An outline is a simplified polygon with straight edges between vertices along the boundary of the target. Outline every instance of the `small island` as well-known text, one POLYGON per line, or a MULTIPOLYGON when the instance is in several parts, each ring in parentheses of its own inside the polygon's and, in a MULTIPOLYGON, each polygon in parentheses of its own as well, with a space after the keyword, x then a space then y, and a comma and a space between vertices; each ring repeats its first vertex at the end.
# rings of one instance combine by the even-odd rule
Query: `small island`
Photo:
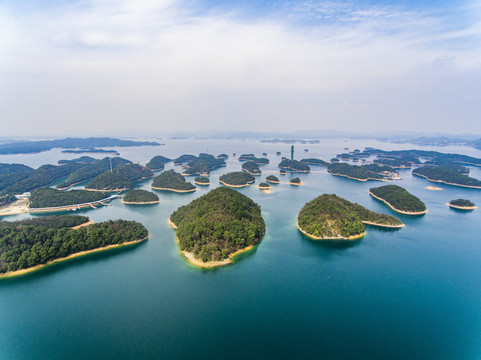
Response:
POLYGON ((141 205, 156 204, 160 202, 159 197, 155 193, 148 191, 140 189, 132 189, 127 191, 122 198, 122 203, 132 205, 141 205))
POLYGON ((369 189, 369 194, 373 197, 381 201, 397 212, 407 215, 423 215, 427 213, 426 205, 417 197, 408 192, 406 189, 396 185, 387 185, 369 189))
POLYGON ((355 180, 360 181, 374 180, 385 181, 385 178, 381 175, 377 174, 366 169, 361 166, 346 164, 348 163, 331 163, 328 167, 328 172, 336 176, 340 176, 355 180))
POLYGON ((455 200, 451 200, 448 204, 449 207, 460 210, 467 210, 467 211, 476 209, 477 207, 474 203, 469 200, 465 199, 457 199, 455 200))
POLYGON ((274 184, 279 184, 280 182, 279 178, 273 175, 270 175, 266 177, 266 182, 274 184))
POLYGON ((208 177, 204 176, 198 176, 200 177, 196 177, 194 181, 195 184, 203 186, 209 186, 210 184, 210 179, 208 177))
POLYGON ((280 169, 279 172, 281 175, 285 175, 287 173, 285 169, 280 169))
POLYGON ((259 165, 265 165, 269 164, 269 160, 266 158, 258 158, 253 154, 241 154, 243 155, 239 156, 238 160, 242 162, 247 161, 252 161, 259 165))
POLYGON ((425 178, 430 181, 435 182, 444 183, 449 185, 479 189, 481 189, 481 181, 479 180, 463 174, 451 168, 443 166, 432 167, 430 166, 425 166, 414 169, 412 172, 413 175, 419 176, 425 178))
POLYGON ((134 182, 153 177, 153 171, 138 164, 127 164, 111 170, 108 170, 95 178, 84 187, 88 190, 97 191, 122 191, 130 189, 133 187, 134 182))
POLYGON ((183 175, 191 175, 208 176, 210 173, 210 171, 223 166, 226 166, 225 160, 217 158, 209 154, 200 154, 198 157, 190 161, 184 166, 183 175))
POLYGON ((393 216, 379 213, 369 210, 358 204, 353 203, 334 194, 324 194, 308 202, 300 211, 297 218, 297 227, 302 233, 312 239, 319 240, 353 240, 361 238, 365 235, 365 224, 382 227, 391 228, 399 228, 404 226, 400 219, 393 216))
POLYGON ((243 187, 248 186, 254 182, 255 182, 255 180, 254 176, 246 172, 242 171, 238 172, 232 172, 224 174, 219 178, 219 182, 224 185, 226 186, 233 187, 243 187))
POLYGON ((173 170, 169 170, 163 172, 156 177, 155 177, 151 186, 155 190, 160 190, 177 192, 179 193, 192 192, 196 190, 196 187, 191 183, 186 181, 184 176, 178 173, 173 170))
POLYGON ((302 183, 299 177, 297 177, 292 179, 291 179, 289 183, 290 185, 294 185, 297 186, 302 185, 302 183))
POLYGON ((251 160, 249 160, 242 164, 242 170, 252 175, 257 176, 261 175, 261 171, 258 164, 255 162, 251 160))
POLYGON ((23 275, 40 269, 45 266, 88 254, 111 249, 123 246, 137 244, 147 239, 149 231, 141 224, 134 221, 118 220, 92 224, 86 216, 61 215, 63 216, 53 216, 10 222, 0 221, 0 230, 3 235, 3 239, 0 243, 0 277, 9 277, 23 275))
POLYGON ((175 230, 180 249, 189 262, 200 267, 215 267, 230 264, 236 255, 249 250, 260 241, 265 232, 265 225, 259 205, 246 196, 234 190, 220 186, 188 204, 179 208, 170 215, 170 223, 175 230))
POLYGON ((145 166, 153 171, 159 171, 164 170, 165 166, 165 164, 172 161, 172 160, 163 156, 157 155, 159 156, 154 156, 145 166))
POLYGON ((197 157, 193 155, 188 154, 184 154, 173 160, 175 166, 176 165, 181 165, 189 162, 196 159, 197 157))
POLYGON ((229 156, 227 154, 223 153, 221 155, 220 153, 217 157, 218 159, 222 159, 225 160, 229 158, 229 156))
POLYGON ((281 169, 292 172, 296 172, 309 173, 310 171, 310 167, 305 163, 300 161, 294 160, 292 160, 284 158, 278 166, 281 169))
POLYGON ((272 188, 271 185, 265 182, 263 182, 258 185, 258 186, 259 189, 264 190, 270 190, 272 188))

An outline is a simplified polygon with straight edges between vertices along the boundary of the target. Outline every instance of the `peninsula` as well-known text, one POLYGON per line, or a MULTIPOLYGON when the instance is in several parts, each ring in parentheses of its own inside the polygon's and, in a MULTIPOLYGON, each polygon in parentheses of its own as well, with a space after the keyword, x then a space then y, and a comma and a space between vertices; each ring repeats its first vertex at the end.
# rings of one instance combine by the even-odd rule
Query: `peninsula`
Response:
POLYGON ((140 189, 131 189, 125 193, 125 194, 122 198, 122 203, 126 204, 139 205, 156 204, 160 202, 159 197, 155 193, 148 191, 140 189))
POLYGON ((29 198, 30 203, 29 206, 29 212, 53 211, 57 211, 75 209, 83 207, 90 207, 92 203, 98 203, 101 205, 103 201, 108 201, 110 195, 106 192, 94 192, 83 190, 60 191, 52 188, 43 188, 32 191, 32 192, 29 198))
POLYGON ((427 211, 425 203, 402 187, 395 185, 387 185, 369 189, 369 194, 387 205, 395 211, 407 215, 424 215, 427 211))
POLYGON ((224 185, 226 186, 235 187, 244 187, 249 185, 254 182, 255 182, 255 180, 254 176, 246 172, 242 171, 238 172, 232 172, 224 174, 219 178, 219 182, 224 185))
POLYGON ((155 177, 151 186, 155 190, 162 190, 176 192, 180 193, 191 192, 195 191, 196 187, 191 183, 186 181, 184 176, 178 173, 173 170, 169 170, 161 173, 156 177, 155 177))

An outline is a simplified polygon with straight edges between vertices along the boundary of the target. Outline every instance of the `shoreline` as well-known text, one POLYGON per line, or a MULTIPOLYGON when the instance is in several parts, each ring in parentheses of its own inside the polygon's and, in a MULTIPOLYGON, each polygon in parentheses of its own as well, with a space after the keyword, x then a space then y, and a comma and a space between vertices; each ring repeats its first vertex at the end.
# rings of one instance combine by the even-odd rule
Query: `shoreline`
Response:
POLYGON ((257 173, 252 173, 247 170, 243 169, 241 170, 253 176, 261 176, 262 174, 261 172, 257 173))
POLYGON ((44 264, 40 264, 29 268, 17 270, 12 272, 7 272, 0 275, 0 279, 14 277, 28 274, 39 270, 45 267, 58 263, 70 260, 79 257, 85 256, 93 253, 105 251, 121 247, 126 246, 137 244, 147 240, 150 235, 147 235, 145 238, 131 241, 120 244, 114 244, 99 248, 88 250, 83 251, 72 254, 65 257, 52 260, 44 264))
POLYGON ((405 211, 397 209, 390 204, 390 203, 383 199, 375 195, 370 191, 368 191, 369 194, 376 199, 383 202, 393 210, 399 213, 406 215, 414 215, 412 216, 422 215, 426 214, 428 211, 427 209, 423 211, 417 212, 413 212, 405 211))
POLYGON ((292 172, 297 173, 309 173, 312 171, 308 170, 300 170, 294 169, 287 167, 283 167, 279 166, 280 169, 283 169, 292 173, 292 172))
POLYGON ((180 193, 184 193, 193 192, 197 190, 196 188, 188 190, 180 190, 169 188, 162 188, 151 186, 151 188, 155 190, 166 191, 170 191, 180 193))
POLYGON ((276 181, 268 180, 266 178, 266 182, 274 184, 280 184, 280 181, 276 181))
POLYGON ((249 186, 253 183, 249 183, 242 185, 232 185, 224 182, 220 180, 219 181, 220 183, 226 186, 236 188, 240 188, 249 186))
POLYGON ((87 226, 93 223, 93 221, 91 218, 90 220, 82 224, 72 227, 73 228, 70 228, 75 230, 80 228, 83 227, 87 226))
POLYGON ((468 211, 477 209, 479 207, 475 206, 469 206, 465 207, 451 204, 450 203, 446 203, 448 206, 455 209, 468 211))
POLYGON ((311 239, 316 240, 338 240, 343 241, 345 240, 350 241, 357 240, 365 236, 367 232, 365 230, 363 233, 356 235, 351 236, 347 238, 341 237, 317 237, 308 233, 299 227, 298 221, 296 218, 296 226, 299 231, 311 239))
POLYGON ((288 184, 296 186, 300 186, 303 185, 302 181, 298 183, 288 182, 288 184))
POLYGON ((210 182, 206 183, 199 182, 194 180, 194 183, 198 185, 205 186, 209 186, 210 184, 210 182))
POLYGON ((332 175, 335 176, 339 176, 344 177, 355 180, 360 181, 367 182, 365 181, 372 180, 377 181, 392 182, 389 180, 385 179, 381 179, 371 178, 361 179, 357 178, 342 174, 338 173, 335 173, 331 172, 328 168, 328 172, 332 175))
POLYGON ((362 223, 366 225, 370 225, 372 226, 384 228, 399 229, 406 226, 405 225, 404 223, 403 223, 399 225, 393 225, 381 224, 368 221, 362 221, 362 223))
POLYGON ((442 188, 434 186, 426 186, 425 189, 430 190, 437 191, 439 191, 444 190, 442 188))
POLYGON ((123 204, 132 205, 143 205, 156 204, 160 203, 160 199, 156 201, 146 202, 128 202, 123 200, 123 197, 121 201, 123 204))
POLYGON ((421 177, 426 179, 429 181, 433 182, 446 184, 448 185, 461 187, 477 189, 481 189, 481 186, 468 185, 449 183, 448 182, 441 180, 437 180, 431 179, 424 175, 419 174, 412 172, 413 175, 421 177))
POLYGON ((61 191, 66 190, 74 186, 90 180, 93 180, 93 178, 88 178, 90 179, 83 180, 72 184, 66 187, 62 188, 54 188, 57 190, 61 191))

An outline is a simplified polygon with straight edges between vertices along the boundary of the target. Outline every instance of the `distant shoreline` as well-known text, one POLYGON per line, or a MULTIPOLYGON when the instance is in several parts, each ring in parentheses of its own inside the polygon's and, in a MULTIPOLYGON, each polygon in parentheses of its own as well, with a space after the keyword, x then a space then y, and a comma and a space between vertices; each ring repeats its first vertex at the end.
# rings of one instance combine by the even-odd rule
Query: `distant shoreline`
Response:
POLYGON ((187 190, 180 190, 169 188, 163 188, 151 186, 152 189, 157 190, 166 191, 170 191, 178 193, 184 193, 193 192, 197 190, 196 188, 191 189, 187 190))
POLYGON ((122 198, 121 202, 124 204, 131 205, 144 205, 155 204, 160 203, 160 199, 155 201, 145 202, 130 202, 124 201, 122 198))
POLYGON ((475 206, 464 206, 466 207, 451 204, 449 203, 445 204, 452 208, 460 210, 467 210, 467 211, 476 209, 479 207, 475 206))
POLYGON ((344 177, 355 180, 360 181, 367 182, 365 181, 372 180, 379 181, 390 182, 390 180, 385 179, 369 178, 369 177, 365 179, 361 179, 357 178, 342 174, 333 172, 328 169, 328 171, 331 175, 344 177))
POLYGON ((391 208, 393 210, 399 213, 407 215, 412 215, 414 216, 419 215, 423 215, 427 213, 428 211, 427 209, 423 211, 417 212, 413 212, 405 211, 398 209, 393 206, 388 202, 382 198, 379 197, 375 195, 370 191, 367 192, 373 197, 380 201, 381 201, 391 208))
POLYGON ((477 189, 481 189, 481 186, 476 186, 459 184, 451 183, 441 180, 437 180, 431 179, 424 175, 415 173, 413 172, 412 174, 426 179, 429 181, 439 183, 443 183, 448 185, 461 187, 477 189))

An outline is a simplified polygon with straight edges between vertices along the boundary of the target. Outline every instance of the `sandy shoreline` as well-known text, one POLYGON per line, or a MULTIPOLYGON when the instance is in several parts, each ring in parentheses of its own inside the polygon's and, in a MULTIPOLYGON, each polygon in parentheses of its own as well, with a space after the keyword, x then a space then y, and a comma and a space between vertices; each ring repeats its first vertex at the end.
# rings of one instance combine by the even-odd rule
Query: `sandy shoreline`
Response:
POLYGON ((27 199, 20 199, 15 202, 4 207, 0 209, 0 216, 5 216, 16 215, 26 213, 29 211, 29 200, 27 199))
POLYGON ((148 239, 149 235, 144 238, 120 244, 115 244, 95 249, 83 251, 69 255, 69 256, 52 260, 44 264, 40 264, 33 267, 28 268, 6 273, 0 274, 0 278, 6 278, 18 276, 27 274, 33 272, 37 271, 45 267, 61 262, 67 261, 78 257, 85 256, 90 254, 109 250, 125 246, 133 245, 144 241, 148 239))
POLYGON ((429 181, 433 182, 446 184, 448 185, 461 187, 477 189, 481 189, 481 186, 475 186, 458 184, 450 183, 447 182, 442 180, 437 180, 431 179, 424 175, 418 174, 413 172, 412 174, 426 179, 429 181))
POLYGON ((90 219, 90 220, 82 224, 81 224, 73 227, 71 228, 75 230, 80 228, 83 227, 87 226, 93 223, 93 220, 90 219))
POLYGON ((368 221, 362 221, 363 224, 368 225, 384 228, 398 229, 404 227, 405 225, 406 224, 394 225, 381 224, 368 221))
POLYGON ((303 185, 302 181, 298 183, 289 182, 288 184, 296 186, 300 186, 303 185))
POLYGON ((425 189, 436 191, 439 191, 444 190, 442 188, 434 186, 426 186, 425 189))
POLYGON ((466 207, 455 205, 448 203, 445 204, 452 208, 460 210, 467 210, 465 211, 473 210, 479 208, 476 206, 472 206, 466 207))
POLYGON ((308 233, 299 227, 298 221, 296 218, 296 226, 299 231, 308 237, 314 240, 349 240, 347 241, 357 240, 365 236, 366 234, 365 230, 362 234, 351 236, 347 238, 339 237, 317 237, 308 233))
POLYGON ((130 202, 124 201, 122 198, 121 202, 124 204, 131 205, 145 205, 156 204, 160 203, 160 199, 156 201, 146 202, 130 202))
POLYGON ((253 183, 249 183, 242 185, 234 185, 228 184, 220 180, 219 181, 220 183, 226 186, 236 188, 240 188, 248 186, 249 186, 253 183))
POLYGON ((196 191, 196 188, 188 190, 178 190, 170 188, 162 188, 151 186, 152 189, 157 190, 166 191, 170 191, 178 193, 185 193, 192 192, 196 191))
POLYGON ((413 216, 419 215, 423 215, 427 213, 428 212, 427 208, 425 211, 415 212, 410 212, 397 209, 390 204, 390 203, 383 199, 375 195, 370 191, 368 191, 370 195, 380 201, 381 201, 391 208, 393 210, 399 213, 407 215, 415 215, 413 216))
POLYGON ((280 181, 276 181, 268 180, 266 178, 266 182, 274 184, 280 184, 280 181))
POLYGON ((387 182, 391 182, 390 180, 384 179, 369 178, 365 179, 361 179, 357 178, 342 174, 331 172, 328 168, 328 171, 331 175, 344 177, 355 180, 360 181, 361 181, 365 182, 369 180, 382 181, 387 182))
POLYGON ((206 183, 199 182, 194 180, 194 183, 198 185, 205 186, 209 186, 210 184, 210 182, 206 183))

